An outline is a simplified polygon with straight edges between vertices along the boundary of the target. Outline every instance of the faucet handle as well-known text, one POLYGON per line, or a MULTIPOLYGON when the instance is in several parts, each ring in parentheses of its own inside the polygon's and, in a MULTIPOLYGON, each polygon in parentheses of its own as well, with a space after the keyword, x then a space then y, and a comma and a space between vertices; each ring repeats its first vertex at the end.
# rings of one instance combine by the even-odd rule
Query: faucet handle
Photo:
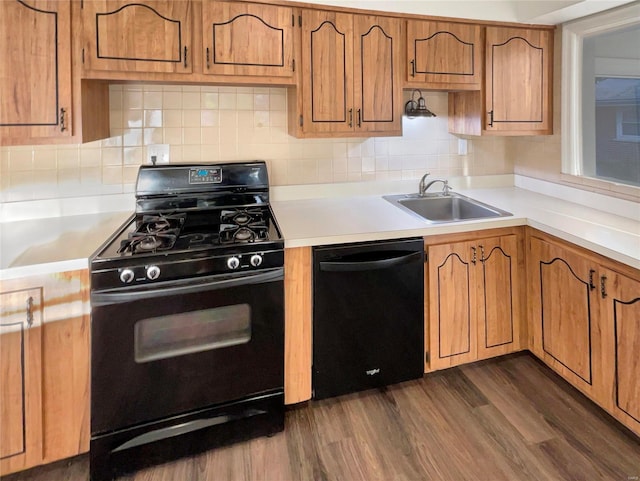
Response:
POLYGON ((450 195, 450 190, 451 192, 452 188, 448 183, 448 180, 444 180, 443 185, 443 195, 447 196, 450 195))

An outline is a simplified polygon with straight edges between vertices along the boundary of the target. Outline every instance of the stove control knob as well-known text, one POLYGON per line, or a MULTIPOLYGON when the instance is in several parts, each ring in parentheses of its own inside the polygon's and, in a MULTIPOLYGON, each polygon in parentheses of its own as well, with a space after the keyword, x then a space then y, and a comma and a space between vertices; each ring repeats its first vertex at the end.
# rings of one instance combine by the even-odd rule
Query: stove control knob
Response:
POLYGON ((120 272, 120 278, 121 282, 126 283, 130 283, 134 280, 135 276, 135 275, 132 269, 126 268, 120 272))
POLYGON ((234 256, 232 257, 230 257, 227 261, 227 267, 232 270, 233 270, 237 269, 240 265, 240 262, 238 258, 234 256))
POLYGON ((160 275, 160 269, 157 265, 152 265, 147 267, 146 271, 146 275, 148 279, 153 280, 157 279, 160 275))
POLYGON ((257 267, 261 265, 263 260, 262 255, 258 254, 253 254, 250 259, 250 263, 253 267, 257 267))

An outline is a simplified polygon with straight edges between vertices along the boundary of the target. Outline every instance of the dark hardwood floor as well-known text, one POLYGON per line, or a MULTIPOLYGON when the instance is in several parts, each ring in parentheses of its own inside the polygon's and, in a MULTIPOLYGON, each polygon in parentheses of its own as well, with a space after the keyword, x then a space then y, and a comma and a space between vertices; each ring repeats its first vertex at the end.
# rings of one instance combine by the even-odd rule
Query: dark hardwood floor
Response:
MULTIPOLYGON (((288 410, 285 431, 271 438, 260 438, 138 472, 118 481, 282 481, 328 480, 407 481, 558 481, 565 480, 596 481, 600 480, 635 481, 640 479, 640 440, 530 355, 518 354, 427 375, 421 380, 395 385, 380 391, 369 391, 308 404, 288 410)), ((82 457, 8 476, 3 481, 86 481, 88 477, 88 457, 82 457)))

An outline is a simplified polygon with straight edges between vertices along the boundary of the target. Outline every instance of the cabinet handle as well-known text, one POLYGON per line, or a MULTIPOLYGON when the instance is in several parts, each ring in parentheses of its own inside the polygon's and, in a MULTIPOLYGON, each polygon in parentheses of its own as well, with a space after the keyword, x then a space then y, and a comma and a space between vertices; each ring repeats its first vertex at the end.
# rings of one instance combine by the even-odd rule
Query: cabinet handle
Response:
POLYGON ((188 50, 186 45, 184 48, 184 64, 183 64, 186 69, 187 66, 187 60, 188 50))
POLYGON ((479 248, 481 253, 481 257, 480 260, 483 264, 485 261, 485 254, 483 245, 480 245, 479 248))
POLYGON ((489 119, 489 126, 492 127, 494 122, 494 112, 492 109, 489 113, 488 111, 489 119))
POLYGON ((33 315, 33 297, 29 296, 26 301, 26 320, 28 327, 32 326, 34 320, 33 315))
POLYGON ((413 77, 415 77, 415 60, 411 60, 410 62, 411 66, 411 74, 409 74, 413 77))
POLYGON ((65 113, 66 115, 66 109, 62 108, 60 110, 59 120, 60 126, 60 131, 62 132, 67 131, 65 113))
POLYGON ((357 126, 360 127, 361 127, 361 109, 357 109, 357 126))
POLYGON ((602 299, 605 299, 607 297, 606 286, 606 281, 607 277, 605 276, 601 276, 600 281, 600 285, 601 295, 602 299))
POLYGON ((472 257, 471 261, 475 266, 477 259, 477 250, 475 246, 473 246, 471 247, 472 251, 472 257))
POLYGON ((349 109, 349 119, 348 123, 349 127, 353 127, 353 109, 349 109))
POLYGON ((209 47, 207 47, 206 50, 206 66, 208 70, 210 67, 210 54, 209 47))
POLYGON ((593 281, 593 278, 596 271, 594 269, 590 269, 589 274, 589 286, 590 290, 594 290, 596 287, 593 281))

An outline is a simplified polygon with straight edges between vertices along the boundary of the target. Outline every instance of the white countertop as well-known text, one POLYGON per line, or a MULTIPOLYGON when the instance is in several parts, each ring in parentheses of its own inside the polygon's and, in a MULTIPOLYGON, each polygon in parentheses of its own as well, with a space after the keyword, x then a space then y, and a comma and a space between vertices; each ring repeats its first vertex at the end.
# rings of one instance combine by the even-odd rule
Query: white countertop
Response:
MULTIPOLYGON (((513 175, 499 177, 450 179, 450 183, 457 192, 510 212, 514 216, 443 224, 431 224, 402 210, 383 199, 381 195, 411 192, 415 190, 414 181, 282 187, 272 188, 272 207, 288 248, 451 233, 527 224, 640 270, 640 204, 525 178, 516 177, 515 184, 513 175), (548 196, 531 190, 544 191, 548 196)), ((89 256, 134 212, 126 210, 0 222, 0 279, 4 279, 86 268, 89 256)))

